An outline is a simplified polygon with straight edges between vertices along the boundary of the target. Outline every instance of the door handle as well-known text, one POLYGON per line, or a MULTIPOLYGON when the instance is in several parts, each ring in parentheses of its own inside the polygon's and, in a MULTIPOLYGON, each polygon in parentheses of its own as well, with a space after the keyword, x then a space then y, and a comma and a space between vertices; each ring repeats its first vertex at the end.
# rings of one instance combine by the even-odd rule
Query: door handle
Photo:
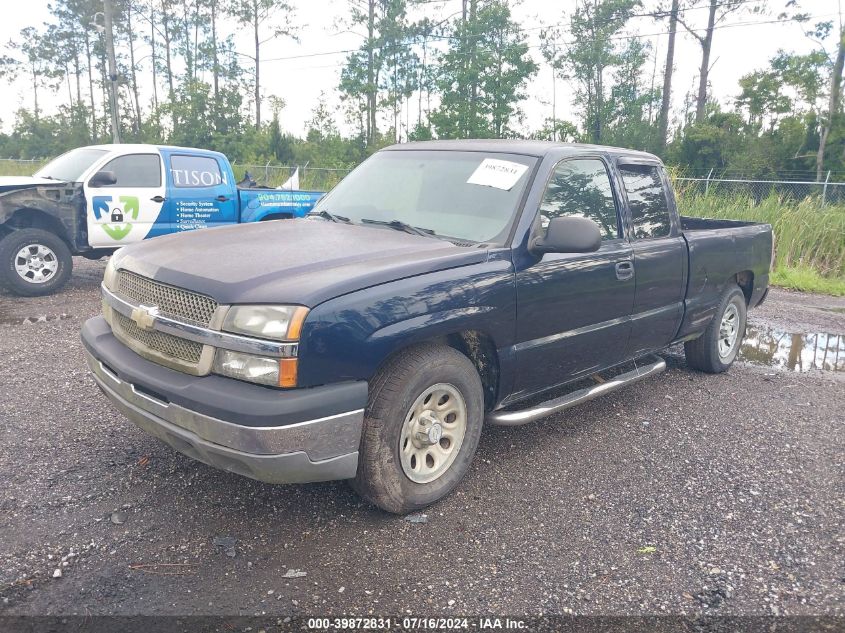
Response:
POLYGON ((618 280, 622 281, 630 279, 634 276, 634 266, 632 261, 627 260, 619 262, 615 265, 616 276, 618 280))
POLYGON ((215 198, 215 199, 220 202, 225 202, 229 200, 230 199, 226 196, 224 195, 220 195, 215 198))
POLYGON ((160 203, 165 201, 167 199, 162 196, 158 195, 153 197, 150 200, 154 202, 160 203))

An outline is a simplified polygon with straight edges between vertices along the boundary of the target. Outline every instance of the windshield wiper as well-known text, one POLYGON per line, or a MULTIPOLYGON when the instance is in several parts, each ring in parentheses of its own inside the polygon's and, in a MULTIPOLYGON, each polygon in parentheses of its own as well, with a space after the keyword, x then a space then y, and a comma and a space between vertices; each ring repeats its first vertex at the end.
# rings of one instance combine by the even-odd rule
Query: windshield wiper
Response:
POLYGON ((386 226, 408 233, 428 237, 437 237, 436 233, 432 230, 413 226, 409 224, 399 220, 383 221, 385 220, 360 219, 360 224, 368 224, 386 226))
POLYGON ((308 213, 309 216, 320 217, 330 221, 348 224, 352 224, 351 220, 347 217, 333 214, 325 210, 322 210, 314 212, 314 211, 308 213))

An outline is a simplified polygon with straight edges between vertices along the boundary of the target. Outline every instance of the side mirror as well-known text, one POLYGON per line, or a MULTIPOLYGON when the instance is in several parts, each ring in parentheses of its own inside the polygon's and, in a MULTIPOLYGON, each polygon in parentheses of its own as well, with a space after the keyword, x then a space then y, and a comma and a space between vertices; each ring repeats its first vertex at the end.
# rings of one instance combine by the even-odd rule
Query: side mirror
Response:
POLYGON ((99 187, 117 184, 117 179, 115 173, 111 171, 99 171, 92 176, 88 183, 90 187, 99 187))
POLYGON ((551 219, 544 235, 539 236, 533 239, 529 247, 530 251, 536 254, 551 252, 562 253, 586 253, 598 251, 601 244, 601 230, 595 221, 585 218, 573 216, 564 216, 551 219))

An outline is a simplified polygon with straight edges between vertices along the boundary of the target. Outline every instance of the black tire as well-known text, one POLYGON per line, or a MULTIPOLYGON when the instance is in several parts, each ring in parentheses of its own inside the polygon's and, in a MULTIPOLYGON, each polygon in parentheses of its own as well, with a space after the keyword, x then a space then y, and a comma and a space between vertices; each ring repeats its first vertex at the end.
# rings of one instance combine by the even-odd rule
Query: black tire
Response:
POLYGON ((428 506, 450 493, 459 483, 467 471, 478 445, 484 418, 484 404, 482 383, 474 365, 466 356, 447 346, 427 344, 409 348, 387 362, 370 383, 370 392, 361 441, 357 475, 350 483, 355 490, 368 501, 388 512, 402 514, 428 506), (406 474, 400 455, 400 439, 414 403, 433 387, 442 384, 454 388, 464 400, 466 412, 466 424, 463 439, 453 460, 437 478, 427 483, 416 483, 406 474))
POLYGON ((731 285, 723 293, 719 308, 705 331, 699 338, 686 342, 684 346, 687 365, 694 369, 708 373, 722 373, 728 370, 735 360, 740 348, 746 330, 747 306, 745 297, 741 289, 735 285, 731 285), (727 354, 720 353, 720 330, 723 318, 729 310, 735 310, 737 322, 737 332, 733 345, 729 347, 727 354))
POLYGON ((56 235, 42 229, 28 228, 13 231, 0 240, 0 283, 13 293, 23 296, 41 296, 51 294, 62 288, 71 276, 73 264, 71 253, 66 243, 56 235), (40 282, 29 281, 20 275, 16 269, 16 261, 18 253, 28 246, 35 248, 40 244, 52 252, 50 261, 56 261, 56 268, 47 279, 40 282))

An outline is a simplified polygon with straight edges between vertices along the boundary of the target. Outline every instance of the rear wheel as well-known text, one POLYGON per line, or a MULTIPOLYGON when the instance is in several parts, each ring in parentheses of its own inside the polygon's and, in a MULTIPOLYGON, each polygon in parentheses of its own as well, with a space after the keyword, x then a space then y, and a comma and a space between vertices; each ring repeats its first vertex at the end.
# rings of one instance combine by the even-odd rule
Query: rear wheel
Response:
POLYGON ((721 373, 727 371, 736 358, 746 329, 747 307, 745 296, 739 287, 734 285, 725 291, 716 314, 701 337, 685 343, 685 354, 688 366, 709 373, 721 373))
POLYGON ((41 229, 27 228, 13 231, 0 240, 0 282, 14 293, 25 296, 38 296, 50 294, 59 290, 69 280, 72 270, 72 257, 69 249, 63 240, 54 234, 41 229))
POLYGON ((404 513, 422 508, 442 498, 455 488, 468 470, 479 440, 484 416, 483 391, 480 378, 473 364, 466 356, 447 346, 423 345, 406 350, 387 363, 372 381, 359 454, 358 472, 351 484, 364 498, 388 512, 404 513))

